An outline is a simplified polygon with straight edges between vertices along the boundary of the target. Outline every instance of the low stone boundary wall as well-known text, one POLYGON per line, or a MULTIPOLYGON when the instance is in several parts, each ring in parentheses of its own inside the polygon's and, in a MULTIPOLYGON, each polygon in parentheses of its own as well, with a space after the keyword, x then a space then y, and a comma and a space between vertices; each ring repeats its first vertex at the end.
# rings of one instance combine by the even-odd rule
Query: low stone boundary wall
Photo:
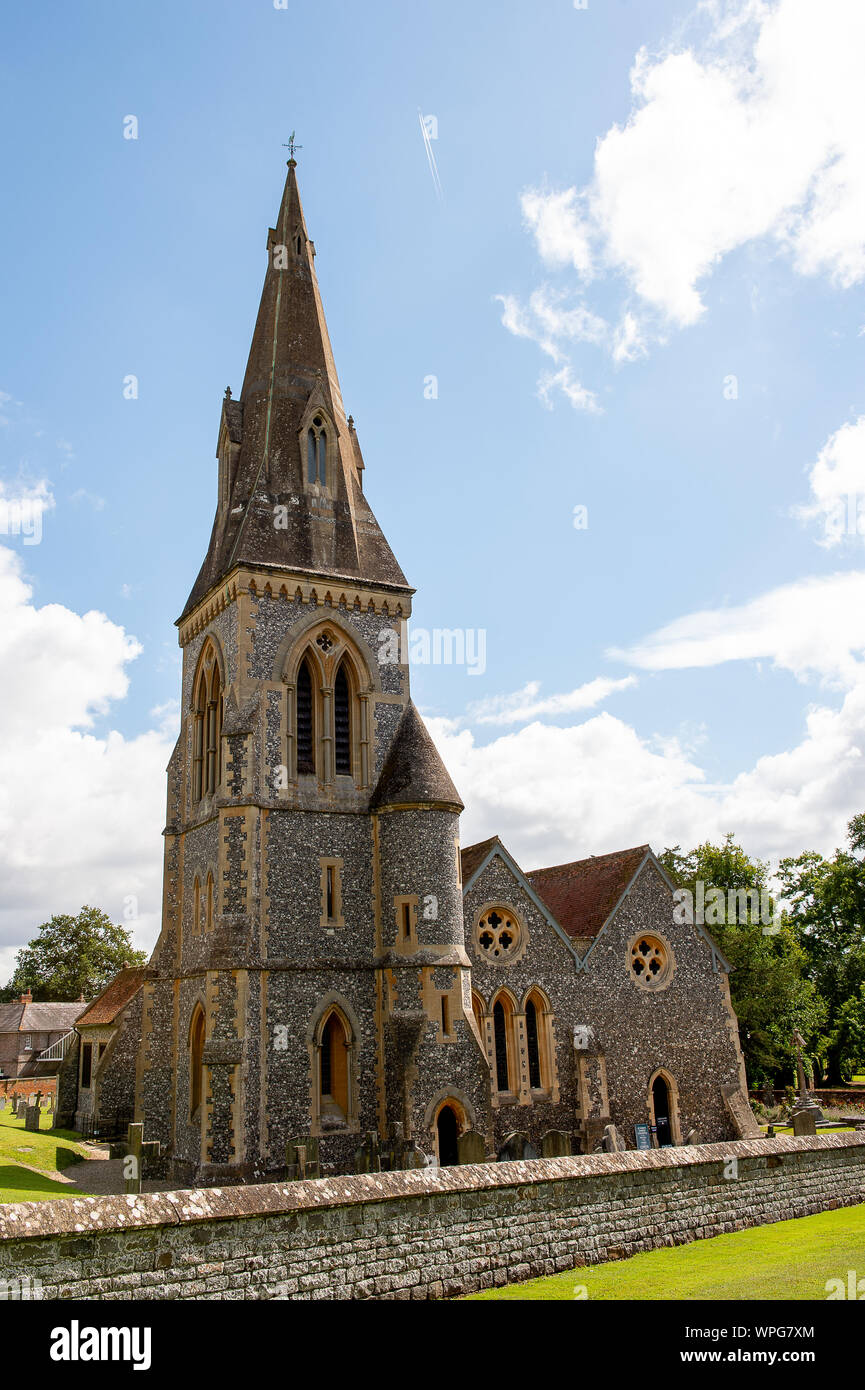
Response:
POLYGON ((39 1280, 45 1299, 201 1299, 430 1298, 465 1292, 845 1205, 865 1202, 865 1136, 859 1132, 795 1138, 783 1137, 680 1148, 352 1176, 283 1184, 60 1200, 0 1207, 0 1280, 39 1280))

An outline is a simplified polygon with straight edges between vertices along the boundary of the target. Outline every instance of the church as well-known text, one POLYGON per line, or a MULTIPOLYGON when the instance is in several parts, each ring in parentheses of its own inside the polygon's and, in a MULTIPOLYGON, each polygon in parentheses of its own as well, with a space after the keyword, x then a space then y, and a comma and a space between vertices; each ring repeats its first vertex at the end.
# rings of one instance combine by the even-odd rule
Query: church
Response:
POLYGON ((411 698, 405 632, 414 593, 365 499, 364 460, 352 416, 346 416, 317 280, 315 262, 291 157, 277 221, 267 236, 267 269, 243 384, 237 399, 227 389, 219 419, 217 501, 209 548, 177 625, 183 657, 181 731, 168 768, 162 928, 148 968, 124 971, 80 1019, 80 1044, 64 1084, 75 1118, 133 1110, 179 1184, 223 1184, 279 1178, 289 1166, 324 1175, 371 1167, 592 1152, 613 1125, 624 1147, 722 1140, 754 1132, 725 958, 704 928, 674 920, 672 885, 648 844, 525 873, 498 838, 462 848, 459 827, 463 803, 411 698))

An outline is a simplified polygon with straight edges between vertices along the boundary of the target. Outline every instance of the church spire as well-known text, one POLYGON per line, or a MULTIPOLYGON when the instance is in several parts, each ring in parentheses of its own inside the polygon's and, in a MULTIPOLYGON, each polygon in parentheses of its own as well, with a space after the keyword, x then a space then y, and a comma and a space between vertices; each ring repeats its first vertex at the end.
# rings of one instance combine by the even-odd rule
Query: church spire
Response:
POLYGON ((183 613, 183 617, 238 564, 303 572, 313 576, 336 577, 406 589, 408 585, 361 491, 364 464, 353 422, 347 421, 315 269, 315 247, 307 232, 292 151, 277 220, 267 236, 268 263, 240 399, 224 398, 217 451, 219 462, 219 501, 208 554, 183 613))

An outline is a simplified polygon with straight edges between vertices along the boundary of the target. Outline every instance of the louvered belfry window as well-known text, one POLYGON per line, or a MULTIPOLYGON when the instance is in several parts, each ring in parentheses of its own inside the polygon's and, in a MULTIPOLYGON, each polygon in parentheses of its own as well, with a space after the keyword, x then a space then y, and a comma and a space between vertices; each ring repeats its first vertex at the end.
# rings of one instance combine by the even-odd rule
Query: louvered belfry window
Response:
POLYGON ((341 666, 337 674, 334 690, 335 756, 335 767, 337 774, 351 775, 350 693, 348 680, 344 668, 341 666))
POLYGON ((304 659, 299 670, 297 682, 297 770, 299 774, 315 772, 313 714, 313 697, 312 682, 308 665, 304 659))

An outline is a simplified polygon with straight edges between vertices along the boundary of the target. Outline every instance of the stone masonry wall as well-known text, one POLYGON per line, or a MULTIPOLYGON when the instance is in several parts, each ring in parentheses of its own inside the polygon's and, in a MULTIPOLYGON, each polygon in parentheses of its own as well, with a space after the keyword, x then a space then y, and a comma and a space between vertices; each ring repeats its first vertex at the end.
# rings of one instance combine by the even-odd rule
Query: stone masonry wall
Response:
POLYGON ((0 1280, 26 1276, 42 1281, 44 1299, 205 1299, 436 1298, 627 1256, 636 1252, 865 1201, 865 1135, 850 1133, 796 1139, 784 1137, 687 1148, 377 1174, 286 1184, 27 1203, 0 1208, 0 1280), (737 1160, 738 1177, 724 1178, 731 1159, 737 1160))

